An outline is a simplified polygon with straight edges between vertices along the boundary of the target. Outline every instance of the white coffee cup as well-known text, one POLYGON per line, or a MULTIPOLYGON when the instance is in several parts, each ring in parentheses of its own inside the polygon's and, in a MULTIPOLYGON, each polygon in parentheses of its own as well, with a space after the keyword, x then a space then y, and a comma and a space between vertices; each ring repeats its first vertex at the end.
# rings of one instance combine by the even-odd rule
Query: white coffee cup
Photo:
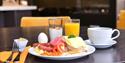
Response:
POLYGON ((92 28, 88 28, 87 33, 88 31, 88 37, 93 44, 109 44, 107 43, 111 42, 111 40, 118 38, 120 35, 120 31, 118 29, 114 29, 106 27, 96 27, 92 28), (112 36, 114 32, 117 32, 117 35, 113 37, 112 36))

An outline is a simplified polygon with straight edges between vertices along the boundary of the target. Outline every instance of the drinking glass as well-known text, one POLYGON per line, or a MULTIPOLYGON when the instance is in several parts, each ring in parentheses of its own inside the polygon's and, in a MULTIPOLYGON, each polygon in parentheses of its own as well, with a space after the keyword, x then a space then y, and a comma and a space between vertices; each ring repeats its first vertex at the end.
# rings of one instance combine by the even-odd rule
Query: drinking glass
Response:
POLYGON ((64 24, 66 25, 64 26, 65 28, 65 35, 67 36, 72 35, 79 36, 80 30, 80 19, 71 19, 71 21, 64 24))
POLYGON ((62 20, 61 18, 50 18, 49 21, 49 30, 50 40, 52 40, 59 36, 62 36, 63 33, 62 20))

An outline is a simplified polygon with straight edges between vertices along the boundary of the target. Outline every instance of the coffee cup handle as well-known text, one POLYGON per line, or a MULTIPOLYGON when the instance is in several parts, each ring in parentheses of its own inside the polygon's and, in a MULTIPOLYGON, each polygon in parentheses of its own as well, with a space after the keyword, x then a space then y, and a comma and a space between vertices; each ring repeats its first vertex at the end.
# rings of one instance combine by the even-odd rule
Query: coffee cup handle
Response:
POLYGON ((115 39, 119 37, 120 35, 120 31, 118 29, 114 29, 112 32, 112 35, 116 30, 117 34, 114 38, 113 36, 112 39, 115 39))

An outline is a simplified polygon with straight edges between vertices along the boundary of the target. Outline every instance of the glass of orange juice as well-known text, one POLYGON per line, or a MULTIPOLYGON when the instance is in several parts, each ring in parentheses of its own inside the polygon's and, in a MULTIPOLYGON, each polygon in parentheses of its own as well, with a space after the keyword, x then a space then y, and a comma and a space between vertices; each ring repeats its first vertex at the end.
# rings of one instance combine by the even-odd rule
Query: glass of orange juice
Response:
POLYGON ((80 30, 80 19, 71 19, 71 21, 66 23, 65 22, 64 28, 65 26, 65 35, 67 36, 72 35, 79 36, 80 30))

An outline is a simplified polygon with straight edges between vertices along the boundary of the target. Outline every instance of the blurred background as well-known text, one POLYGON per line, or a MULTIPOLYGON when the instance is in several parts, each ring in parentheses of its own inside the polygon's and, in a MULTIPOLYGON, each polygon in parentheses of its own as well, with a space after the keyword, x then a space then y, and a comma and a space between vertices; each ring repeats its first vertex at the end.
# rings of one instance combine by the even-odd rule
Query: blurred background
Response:
MULTIPOLYGON (((79 25, 84 26, 97 25, 102 26, 116 28, 117 18, 119 15, 120 10, 125 8, 125 0, 11 0, 7 0, 5 1, 10 1, 8 2, 12 3, 12 1, 15 1, 19 4, 12 5, 10 4, 9 3, 9 7, 10 5, 12 6, 10 7, 16 6, 20 6, 20 5, 24 7, 25 6, 34 6, 38 7, 35 9, 25 10, 27 9, 23 10, 17 10, 19 9, 8 11, 2 10, 0 7, 0 13, 1 23, 4 23, 0 25, 3 26, 7 27, 14 26, 19 26, 20 22, 20 19, 25 16, 41 16, 39 17, 44 16, 70 16, 72 18, 79 18, 81 22, 81 24, 79 25), (5 16, 7 17, 2 17, 5 16), (7 19, 4 19, 5 18, 7 19), (9 21, 10 20, 12 21, 9 21)), ((6 5, 5 2, 3 6, 3 2, 4 1, 6 0, 1 0, 0 1, 1 7, 6 6, 7 8, 7 3, 6 5)))

